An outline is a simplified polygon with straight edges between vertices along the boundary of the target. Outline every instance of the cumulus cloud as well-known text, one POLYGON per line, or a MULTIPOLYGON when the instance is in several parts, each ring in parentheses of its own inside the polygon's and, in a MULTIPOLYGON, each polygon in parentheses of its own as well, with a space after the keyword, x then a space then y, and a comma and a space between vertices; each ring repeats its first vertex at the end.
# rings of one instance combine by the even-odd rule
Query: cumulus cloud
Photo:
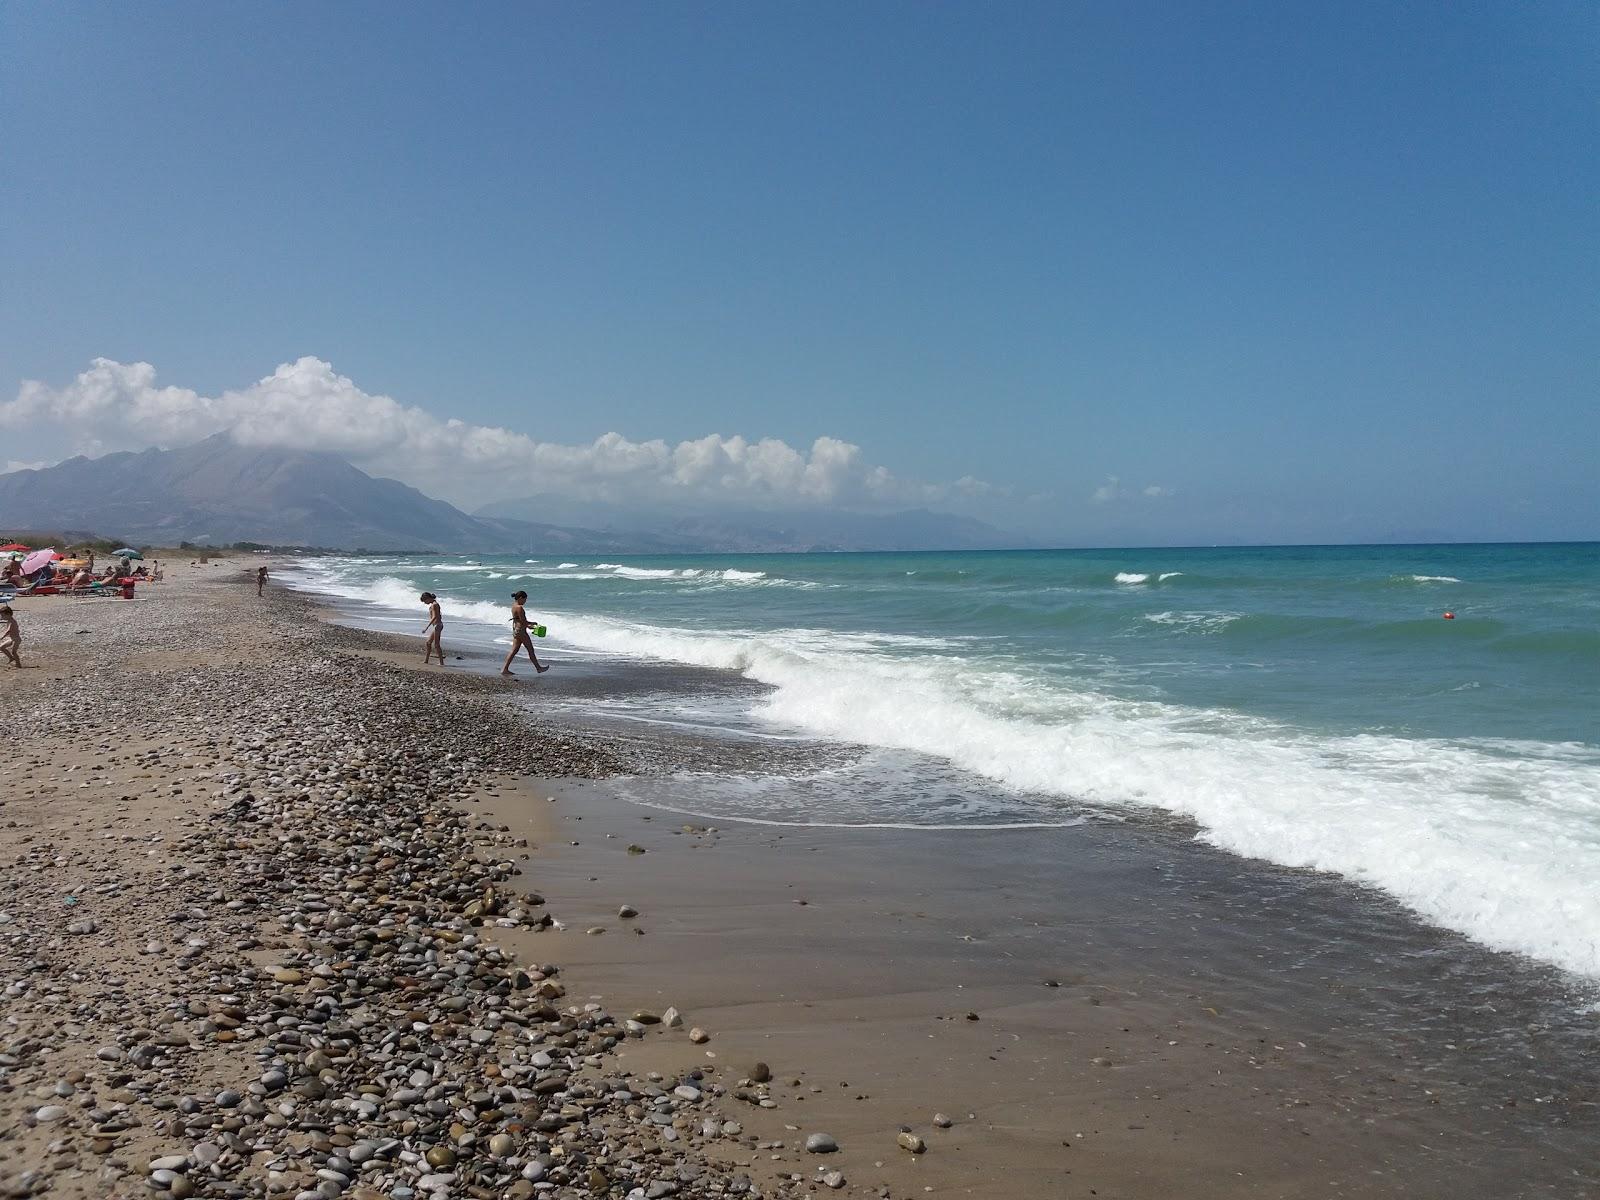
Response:
POLYGON ((517 431, 441 418, 383 395, 367 393, 325 361, 306 356, 241 389, 209 397, 187 388, 158 385, 154 366, 99 358, 64 388, 26 380, 12 401, 0 402, 0 429, 55 426, 74 438, 79 451, 181 445, 225 430, 243 445, 331 451, 374 473, 389 475, 465 503, 552 490, 586 499, 630 502, 735 503, 767 507, 826 506, 867 508, 929 503, 988 495, 992 486, 969 476, 948 485, 907 480, 864 460, 859 446, 824 435, 802 450, 777 439, 713 434, 672 444, 659 439, 637 443, 613 431, 580 445, 541 442, 517 431))
POLYGON ((1152 484, 1139 488, 1124 485, 1118 476, 1108 476, 1105 482, 1093 490, 1090 496, 1091 503, 1104 504, 1140 498, 1155 500, 1169 497, 1174 494, 1173 489, 1160 485, 1152 484))

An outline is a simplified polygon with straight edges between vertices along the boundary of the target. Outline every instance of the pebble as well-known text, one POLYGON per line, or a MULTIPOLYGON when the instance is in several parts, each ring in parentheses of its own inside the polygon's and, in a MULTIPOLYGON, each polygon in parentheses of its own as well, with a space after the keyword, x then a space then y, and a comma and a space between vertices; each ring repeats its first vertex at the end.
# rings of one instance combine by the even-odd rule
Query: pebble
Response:
MULTIPOLYGON (((629 760, 604 739, 528 733, 524 718, 497 699, 500 681, 420 677, 340 648, 370 644, 370 636, 315 623, 293 597, 251 611, 247 623, 204 589, 121 610, 118 659, 179 650, 222 660, 141 670, 132 689, 120 661, 83 664, 79 681, 100 699, 85 707, 72 692, 42 693, 7 718, 17 745, 83 744, 133 814, 105 826, 90 802, 95 874, 84 881, 76 849, 38 845, 4 868, 8 911, 72 895, 82 903, 69 927, 124 950, 118 967, 18 972, 6 982, 7 1045, 0 1064, 16 1082, 19 1045, 53 1063, 72 1048, 95 1069, 54 1089, 62 1103, 31 1109, 36 1122, 82 1123, 27 1180, 27 1196, 48 1191, 58 1170, 126 1172, 129 1144, 161 1148, 143 1177, 167 1196, 240 1200, 421 1200, 590 1195, 800 1198, 807 1190, 798 1180, 755 1183, 699 1151, 704 1140, 743 1138, 742 1127, 717 1113, 722 1087, 697 1071, 670 1081, 631 1072, 613 1051, 628 1033, 656 1024, 682 1028, 681 1013, 614 1015, 598 1002, 570 1006, 556 966, 531 965, 495 940, 502 928, 545 929, 556 919, 514 872, 521 853, 511 837, 460 811, 491 770, 543 778, 620 774, 629 760), (147 833, 130 791, 178 798, 194 818, 147 833)), ((55 1184, 57 1191, 109 1194, 105 1185, 55 1184)), ((16 1094, 47 1097, 54 1075, 16 1094)), ((635 905, 619 904, 619 919, 638 917, 635 905)))
POLYGON ((837 1141, 830 1135, 825 1133, 813 1133, 807 1137, 804 1144, 806 1152, 814 1154, 824 1154, 837 1152, 839 1148, 837 1141))
POLYGON ((897 1137, 897 1143, 899 1147, 913 1154, 923 1154, 926 1149, 926 1144, 922 1138, 910 1132, 900 1132, 897 1137))

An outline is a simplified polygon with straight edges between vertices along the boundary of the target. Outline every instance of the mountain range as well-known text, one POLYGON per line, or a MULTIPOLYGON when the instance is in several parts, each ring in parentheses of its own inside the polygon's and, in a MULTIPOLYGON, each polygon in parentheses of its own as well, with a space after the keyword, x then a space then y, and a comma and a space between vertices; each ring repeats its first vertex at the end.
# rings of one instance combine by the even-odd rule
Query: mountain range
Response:
POLYGON ((976 520, 921 511, 896 514, 804 513, 726 515, 641 513, 542 496, 489 506, 472 515, 395 480, 370 476, 334 453, 241 446, 226 431, 190 446, 71 458, 51 467, 0 474, 0 532, 45 528, 84 528, 139 544, 248 542, 380 551, 635 553, 746 551, 1000 548, 1018 541, 976 520), (593 527, 567 520, 593 517, 593 527))

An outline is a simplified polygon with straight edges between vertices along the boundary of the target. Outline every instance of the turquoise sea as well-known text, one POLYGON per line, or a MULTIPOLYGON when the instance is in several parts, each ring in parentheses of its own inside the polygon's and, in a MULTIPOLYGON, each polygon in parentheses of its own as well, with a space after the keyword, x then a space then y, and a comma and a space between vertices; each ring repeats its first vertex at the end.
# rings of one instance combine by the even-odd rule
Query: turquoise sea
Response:
POLYGON ((1383 890, 1430 922, 1600 980, 1600 544, 1561 544, 633 557, 524 555, 306 558, 297 583, 361 603, 375 624, 419 632, 423 588, 442 596, 448 646, 504 644, 508 593, 522 587, 550 634, 540 646, 557 670, 526 685, 531 702, 747 740, 837 746, 799 767, 686 775, 665 785, 675 806, 713 816, 814 824, 1015 825, 1176 817, 1192 821, 1201 838, 1240 855, 1328 871, 1383 890), (725 670, 752 681, 744 688, 683 687, 566 697, 547 683, 562 671, 645 661, 725 670))

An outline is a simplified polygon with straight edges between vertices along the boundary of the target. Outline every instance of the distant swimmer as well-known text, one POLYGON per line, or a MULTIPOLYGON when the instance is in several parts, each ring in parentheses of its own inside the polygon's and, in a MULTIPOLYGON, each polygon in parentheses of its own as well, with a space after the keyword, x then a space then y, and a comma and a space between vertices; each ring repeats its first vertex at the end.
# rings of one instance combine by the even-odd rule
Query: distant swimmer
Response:
POLYGON ((546 665, 540 663, 536 655, 524 606, 528 593, 519 590, 512 595, 511 623, 513 628, 513 645, 503 667, 502 675, 514 675, 510 668, 520 650, 525 648, 538 673, 542 673, 550 668, 546 665))
POLYGON ((420 601, 428 606, 429 620, 423 631, 428 634, 424 662, 428 663, 436 652, 440 665, 445 665, 441 642, 443 625, 440 605, 436 596, 430 592, 423 592, 420 597, 420 601))
POLYGON ((264 586, 268 576, 268 569, 264 564, 258 568, 256 580, 257 581, 258 597, 263 596, 264 586))

